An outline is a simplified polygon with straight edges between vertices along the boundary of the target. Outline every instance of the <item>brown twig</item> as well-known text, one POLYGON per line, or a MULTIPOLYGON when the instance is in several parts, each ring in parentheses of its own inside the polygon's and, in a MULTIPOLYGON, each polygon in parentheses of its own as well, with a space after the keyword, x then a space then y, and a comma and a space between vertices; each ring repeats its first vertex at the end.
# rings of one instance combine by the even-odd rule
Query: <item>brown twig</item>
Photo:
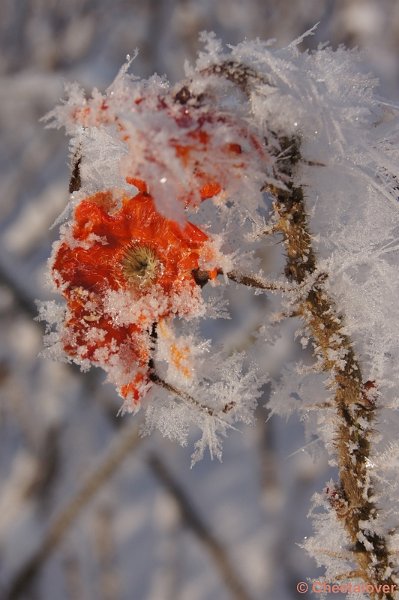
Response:
POLYGON ((151 371, 150 378, 156 385, 166 390, 186 403, 198 409, 209 416, 216 417, 221 417, 231 411, 235 407, 235 402, 231 401, 227 403, 219 409, 215 409, 197 400, 186 392, 175 387, 158 376, 155 371, 151 371))
MULTIPOLYGON (((267 280, 258 276, 245 274, 235 270, 224 273, 222 269, 218 269, 217 275, 224 275, 233 282, 253 288, 266 291, 277 292, 286 292, 290 290, 289 286, 283 283, 267 280)), ((209 282, 210 278, 209 272, 205 270, 196 269, 192 271, 195 282, 201 287, 203 287, 209 282)))
POLYGON ((257 289, 268 291, 277 292, 284 292, 289 291, 289 286, 276 282, 265 280, 260 277, 256 276, 252 276, 245 274, 240 273, 236 271, 231 271, 227 273, 227 276, 230 280, 243 285, 257 289))

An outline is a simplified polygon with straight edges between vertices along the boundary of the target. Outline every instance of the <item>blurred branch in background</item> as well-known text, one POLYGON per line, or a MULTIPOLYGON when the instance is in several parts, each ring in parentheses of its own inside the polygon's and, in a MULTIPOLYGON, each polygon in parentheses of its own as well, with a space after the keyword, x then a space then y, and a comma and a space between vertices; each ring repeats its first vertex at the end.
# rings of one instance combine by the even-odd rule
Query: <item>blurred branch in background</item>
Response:
POLYGON ((113 529, 114 513, 110 506, 105 505, 98 508, 95 514, 94 535, 93 545, 99 568, 99 587, 101 591, 102 600, 116 600, 121 597, 122 592, 121 583, 121 574, 117 564, 117 554, 116 541, 113 529))
POLYGON ((207 551, 213 559, 213 563, 218 570, 226 586, 231 591, 231 597, 235 600, 250 600, 250 597, 238 575, 236 570, 230 561, 225 550, 217 538, 207 526, 185 491, 179 484, 169 470, 164 461, 153 453, 148 459, 148 463, 154 474, 167 491, 174 499, 179 509, 184 524, 192 530, 207 551))
MULTIPOLYGON (((87 478, 78 491, 54 519, 42 539, 40 546, 33 555, 14 576, 6 596, 11 600, 20 598, 29 588, 52 553, 63 540, 82 511, 106 482, 114 475, 127 456, 136 449, 140 442, 139 425, 135 423, 126 427, 126 431, 118 432, 117 437, 98 466, 87 478)), ((233 598, 237 600, 250 600, 250 597, 229 560, 223 547, 214 534, 210 531, 201 517, 192 504, 183 488, 178 484, 164 462, 153 453, 148 460, 148 464, 160 483, 173 498, 179 509, 184 524, 190 528, 213 558, 214 563, 233 598)), ((112 557, 112 548, 107 544, 111 536, 106 534, 103 527, 107 527, 109 513, 102 513, 98 518, 97 536, 102 542, 96 545, 99 556, 99 565, 105 567, 105 563, 112 557)), ((114 589, 116 578, 109 570, 103 567, 104 583, 101 587, 106 598, 114 598, 114 589)))
POLYGON ((10 600, 19 598, 28 588, 46 561, 65 536, 72 525, 86 505, 91 501, 93 497, 111 476, 115 474, 118 468, 127 456, 134 451, 140 442, 140 438, 138 434, 139 426, 136 422, 126 427, 126 431, 117 433, 116 438, 103 459, 99 461, 99 466, 87 477, 82 486, 69 502, 52 521, 39 546, 34 554, 15 576, 9 587, 8 596, 10 600))

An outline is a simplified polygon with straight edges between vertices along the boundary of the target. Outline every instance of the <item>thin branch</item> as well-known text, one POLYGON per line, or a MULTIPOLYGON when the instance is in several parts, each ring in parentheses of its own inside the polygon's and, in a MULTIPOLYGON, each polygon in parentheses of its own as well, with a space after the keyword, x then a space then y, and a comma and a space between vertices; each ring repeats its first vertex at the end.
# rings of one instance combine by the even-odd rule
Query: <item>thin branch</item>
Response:
MULTIPOLYGON (((192 396, 186 392, 165 381, 163 378, 158 375, 156 368, 154 357, 152 353, 148 362, 149 378, 152 382, 179 398, 187 404, 200 410, 209 416, 219 417, 223 414, 226 414, 234 408, 236 402, 232 401, 225 404, 222 408, 216 409, 212 408, 205 404, 197 400, 192 396)), ((158 339, 157 324, 153 322, 150 335, 152 343, 153 349, 154 350, 158 339)))
POLYGON ((182 400, 186 403, 191 405, 199 409, 204 412, 210 416, 214 416, 214 410, 210 407, 198 401, 186 392, 177 388, 171 384, 167 382, 158 376, 155 371, 151 371, 150 378, 152 382, 176 396, 182 400))
POLYGON ((158 376, 155 371, 151 371, 150 378, 155 384, 181 399, 184 402, 196 408, 205 413, 209 416, 220 417, 224 414, 226 414, 234 408, 235 404, 233 401, 227 403, 221 408, 217 410, 208 406, 205 404, 200 402, 186 392, 175 387, 158 376))
MULTIPOLYGON (((224 271, 218 268, 217 275, 225 275, 232 281, 249 287, 266 291, 279 292, 286 292, 292 289, 290 286, 281 282, 276 282, 267 280, 260 277, 241 273, 235 270, 224 273, 224 271)), ((209 282, 210 278, 209 272, 204 270, 196 269, 192 271, 195 282, 201 287, 203 287, 209 282)))
POLYGON ((26 591, 49 557, 56 548, 63 540, 69 529, 84 508, 101 488, 116 472, 128 455, 137 448, 141 440, 139 436, 139 425, 135 423, 127 428, 125 432, 118 433, 116 442, 113 442, 96 469, 90 473, 78 491, 53 520, 36 551, 15 575, 9 587, 7 600, 16 600, 26 591))
POLYGON ((163 461, 157 456, 153 454, 148 458, 148 463, 153 473, 173 498, 178 506, 180 514, 183 520, 190 528, 212 558, 226 586, 235 600, 250 600, 250 596, 237 573, 237 569, 232 565, 222 545, 209 529, 187 495, 185 491, 175 479, 163 461))
POLYGON ((231 280, 239 284, 258 289, 270 291, 275 292, 286 292, 291 290, 290 286, 283 283, 276 282, 265 280, 259 277, 255 276, 246 275, 236 271, 231 271, 227 273, 227 277, 231 280))

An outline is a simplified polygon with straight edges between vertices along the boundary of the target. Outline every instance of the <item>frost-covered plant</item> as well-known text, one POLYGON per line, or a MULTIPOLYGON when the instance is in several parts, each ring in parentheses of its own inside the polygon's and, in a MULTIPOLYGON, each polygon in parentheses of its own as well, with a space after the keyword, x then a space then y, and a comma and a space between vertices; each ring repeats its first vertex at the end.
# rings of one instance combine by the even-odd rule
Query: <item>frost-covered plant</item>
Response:
MULTIPOLYGON (((339 478, 314 499, 316 537, 306 543, 309 550, 326 569, 326 579, 363 579, 372 598, 395 598, 396 570, 393 559, 397 547, 396 514, 387 504, 382 491, 389 484, 391 496, 399 491, 387 464, 398 452, 375 432, 385 418, 383 410, 396 409, 395 385, 398 378, 396 329, 398 322, 396 249, 398 226, 398 122, 392 108, 375 94, 376 81, 364 72, 357 52, 323 47, 312 53, 300 53, 298 41, 279 51, 260 41, 246 42, 225 50, 213 35, 204 35, 205 48, 194 67, 186 66, 186 79, 174 86, 156 75, 143 82, 129 74, 130 60, 104 94, 95 89, 89 99, 77 85, 68 86, 68 99, 50 114, 53 125, 64 126, 71 139, 73 163, 70 204, 61 218, 60 240, 55 244, 49 270, 56 290, 66 302, 42 304, 40 317, 49 323, 46 344, 50 356, 76 362, 83 370, 99 365, 123 397, 122 412, 146 411, 146 432, 155 428, 185 444, 191 424, 203 431, 192 459, 198 461, 207 446, 218 458, 221 454, 220 438, 238 421, 249 423, 267 376, 249 353, 228 354, 200 336, 201 320, 226 317, 225 291, 232 282, 260 294, 270 290, 282 296, 280 315, 301 319, 301 344, 312 343, 314 361, 310 368, 288 369, 274 386, 269 408, 279 415, 295 410, 307 416, 307 426, 325 444, 339 478), (276 238, 283 242, 284 276, 266 276, 258 266, 262 248, 276 238), (294 403, 290 395, 294 385, 300 393, 294 403)), ((255 355, 266 353, 273 325, 267 315, 254 337, 255 355)))

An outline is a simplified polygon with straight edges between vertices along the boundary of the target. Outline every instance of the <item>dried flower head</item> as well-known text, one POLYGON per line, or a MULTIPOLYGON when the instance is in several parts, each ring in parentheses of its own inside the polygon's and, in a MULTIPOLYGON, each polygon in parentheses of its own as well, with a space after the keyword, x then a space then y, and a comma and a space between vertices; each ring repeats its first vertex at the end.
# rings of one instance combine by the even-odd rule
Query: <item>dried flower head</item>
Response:
POLYGON ((193 273, 199 267, 202 251, 209 236, 189 221, 181 225, 160 215, 143 183, 135 181, 142 189, 135 197, 129 197, 108 191, 98 193, 81 201, 76 207, 71 227, 66 229, 61 243, 57 246, 53 258, 52 274, 57 287, 68 301, 62 346, 68 357, 87 366, 91 364, 101 366, 108 372, 112 371, 121 394, 126 397, 130 394, 136 402, 141 397, 137 386, 147 389, 149 385, 148 366, 151 356, 151 330, 154 323, 172 316, 192 317, 201 307, 201 294, 193 273))
POLYGON ((265 145, 245 119, 216 103, 212 89, 193 96, 187 86, 176 93, 175 89, 169 88, 161 81, 153 79, 146 85, 130 82, 129 97, 123 87, 110 88, 103 96, 97 92, 90 98, 77 98, 63 109, 58 109, 58 118, 62 110, 72 129, 97 133, 83 136, 82 157, 83 175, 81 181, 83 189, 95 179, 98 184, 98 171, 91 171, 92 165, 91 150, 98 142, 98 136, 102 137, 104 143, 111 139, 114 147, 113 165, 106 166, 101 175, 107 188, 108 169, 113 168, 114 184, 121 185, 127 180, 139 182, 145 180, 159 210, 168 216, 182 215, 185 208, 196 209, 203 200, 214 199, 218 202, 240 186, 241 177, 248 178, 248 169, 254 177, 259 168, 259 189, 264 175, 264 165, 270 158, 265 151, 265 145))

